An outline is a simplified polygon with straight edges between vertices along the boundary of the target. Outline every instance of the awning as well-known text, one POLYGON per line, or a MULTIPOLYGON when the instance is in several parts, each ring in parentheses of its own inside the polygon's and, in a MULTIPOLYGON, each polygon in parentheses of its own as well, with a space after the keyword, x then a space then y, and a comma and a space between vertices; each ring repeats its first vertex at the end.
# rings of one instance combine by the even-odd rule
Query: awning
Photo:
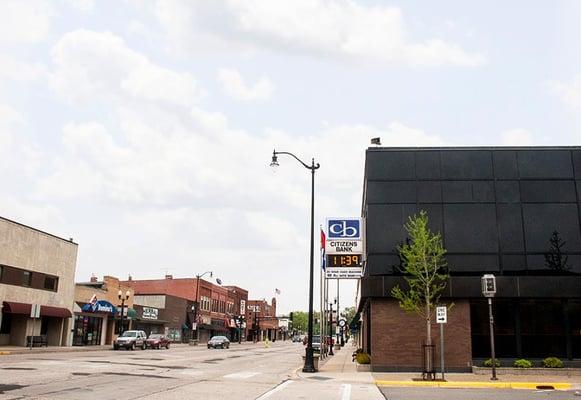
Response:
MULTIPOLYGON (((6 313, 17 314, 30 315, 31 311, 32 305, 27 303, 11 302, 3 302, 3 312, 6 313)), ((40 310, 40 315, 49 317, 70 318, 72 314, 69 309, 64 308, 51 306, 41 305, 40 310)))

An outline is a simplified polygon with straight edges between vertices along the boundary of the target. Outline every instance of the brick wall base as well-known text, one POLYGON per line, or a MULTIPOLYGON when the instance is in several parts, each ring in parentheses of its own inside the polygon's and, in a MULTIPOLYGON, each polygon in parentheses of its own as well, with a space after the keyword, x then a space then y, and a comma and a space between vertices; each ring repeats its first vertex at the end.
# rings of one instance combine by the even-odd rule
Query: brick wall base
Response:
MULTIPOLYGON (((422 346, 426 338, 426 329, 425 322, 419 315, 405 313, 394 299, 371 299, 370 307, 366 310, 371 313, 371 371, 408 372, 422 371, 422 346)), ((454 305, 448 312, 448 321, 444 327, 445 350, 444 351, 446 372, 471 372, 472 360, 470 318, 470 308, 468 300, 455 300, 454 305)), ((440 372, 440 328, 438 324, 432 323, 432 342, 435 346, 435 366, 440 372)))

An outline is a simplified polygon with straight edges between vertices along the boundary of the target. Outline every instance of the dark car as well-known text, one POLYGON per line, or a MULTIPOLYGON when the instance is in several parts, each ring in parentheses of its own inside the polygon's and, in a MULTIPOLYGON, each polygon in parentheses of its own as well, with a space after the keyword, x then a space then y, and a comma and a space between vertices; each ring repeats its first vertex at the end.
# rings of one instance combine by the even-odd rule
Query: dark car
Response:
POLYGON ((114 340, 113 345, 114 350, 118 350, 119 348, 123 347, 129 350, 133 350, 138 347, 144 350, 146 349, 146 339, 147 337, 144 331, 138 330, 131 330, 124 332, 118 337, 114 340))
POLYGON ((213 348, 224 348, 228 349, 230 344, 230 342, 228 338, 224 336, 213 336, 207 344, 208 349, 213 348))
POLYGON ((146 341, 146 343, 147 347, 155 349, 159 349, 163 347, 164 347, 169 350, 170 342, 169 340, 165 335, 161 334, 150 334, 150 335, 146 341))

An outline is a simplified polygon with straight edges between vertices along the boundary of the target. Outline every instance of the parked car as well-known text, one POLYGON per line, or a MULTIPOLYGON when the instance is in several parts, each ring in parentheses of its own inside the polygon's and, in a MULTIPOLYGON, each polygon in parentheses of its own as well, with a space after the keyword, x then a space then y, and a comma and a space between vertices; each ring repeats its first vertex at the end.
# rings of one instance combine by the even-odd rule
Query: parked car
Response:
POLYGON ((157 349, 164 347, 169 350, 170 342, 169 340, 165 335, 161 334, 150 334, 146 341, 146 346, 150 348, 157 349))
POLYGON ((228 338, 224 336, 213 336, 207 344, 208 349, 213 348, 215 348, 214 349, 218 347, 223 349, 224 348, 228 349, 230 344, 230 342, 228 338))
POLYGON ((145 332, 140 330, 131 330, 123 332, 119 337, 117 337, 113 343, 114 350, 117 350, 122 347, 126 348, 128 350, 134 350, 137 346, 144 350, 146 349, 146 341, 147 337, 145 332))
POLYGON ((312 343, 313 351, 316 352, 320 352, 321 350, 321 336, 319 335, 313 335, 312 339, 312 343))

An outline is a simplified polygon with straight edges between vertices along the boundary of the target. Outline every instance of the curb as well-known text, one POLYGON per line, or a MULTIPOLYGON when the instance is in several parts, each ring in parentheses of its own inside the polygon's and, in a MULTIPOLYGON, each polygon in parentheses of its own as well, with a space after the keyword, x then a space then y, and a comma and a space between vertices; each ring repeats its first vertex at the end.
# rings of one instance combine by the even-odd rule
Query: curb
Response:
POLYGON ((481 382, 477 381, 473 382, 451 381, 445 382, 415 381, 394 381, 376 380, 375 384, 379 386, 410 387, 427 387, 450 388, 462 388, 466 389, 471 388, 488 388, 511 389, 544 389, 567 390, 572 390, 572 383, 546 382, 481 382))

